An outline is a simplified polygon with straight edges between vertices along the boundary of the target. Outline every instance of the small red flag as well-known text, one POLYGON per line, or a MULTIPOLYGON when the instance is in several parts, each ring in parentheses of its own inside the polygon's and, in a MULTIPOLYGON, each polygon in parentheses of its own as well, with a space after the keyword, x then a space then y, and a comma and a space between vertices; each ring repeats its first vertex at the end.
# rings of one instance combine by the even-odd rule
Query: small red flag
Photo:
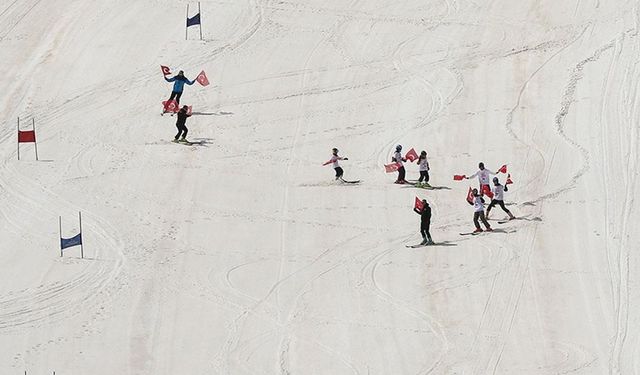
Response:
POLYGON ((473 194, 472 189, 470 186, 469 188, 466 199, 468 203, 473 204, 474 202, 474 198, 473 194))
POLYGON ((456 181, 459 181, 464 179, 467 177, 464 175, 454 175, 453 179, 456 181))
POLYGON ((209 85, 209 81, 204 71, 201 71, 196 78, 196 79, 202 86, 206 86, 209 85))
POLYGON ((391 173, 396 171, 399 169, 400 165, 399 163, 393 163, 385 165, 385 169, 386 173, 391 173))
POLYGON ((407 153, 405 156, 405 159, 409 160, 411 162, 418 159, 418 156, 414 148, 411 148, 407 153))
POLYGON ((161 65, 161 69, 164 76, 165 74, 165 76, 171 74, 170 68, 166 66, 161 65))
POLYGON ((192 106, 187 106, 187 110, 186 114, 189 116, 193 115, 192 114, 192 106))
POLYGON ((424 206, 421 200, 417 197, 415 197, 415 199, 414 208, 418 209, 421 212, 424 207, 424 206))
POLYGON ((510 174, 508 174, 505 184, 505 185, 512 184, 513 184, 513 181, 511 179, 510 174))
POLYGON ((36 138, 35 131, 31 130, 32 131, 18 131, 18 142, 21 143, 25 143, 36 142, 36 138))
POLYGON ((499 170, 498 168, 498 172, 503 173, 507 173, 507 165, 503 165, 499 170))

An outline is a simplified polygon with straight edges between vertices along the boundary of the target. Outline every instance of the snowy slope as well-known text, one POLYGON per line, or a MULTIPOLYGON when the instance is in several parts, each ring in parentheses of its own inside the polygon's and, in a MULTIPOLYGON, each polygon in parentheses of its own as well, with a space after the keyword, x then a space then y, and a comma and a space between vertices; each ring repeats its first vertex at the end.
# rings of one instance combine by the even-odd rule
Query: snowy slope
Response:
MULTIPOLYGON (((0 5, 0 61, 4 67, 0 119, 0 374, 44 373, 75 374, 640 374, 638 269, 638 206, 634 199, 639 163, 639 6, 635 1, 324 0, 202 1, 204 42, 194 27, 184 41, 185 1, 5 0, 0 5), (507 163, 515 183, 505 197, 513 214, 524 219, 495 225, 496 233, 460 237, 472 228, 472 210, 463 199, 471 181, 452 182, 452 174, 472 174, 481 160, 492 170, 507 163), (160 116, 161 104, 172 87, 161 78, 160 63, 193 78, 203 68, 213 84, 188 86, 181 101, 200 113, 187 120, 194 146, 173 145, 175 117, 160 116), (429 151, 432 183, 444 189, 430 191, 392 184, 395 176, 382 172, 396 143, 429 151), (405 245, 419 242, 419 217, 411 211, 415 195, 429 200, 433 209, 432 236, 441 246, 407 249, 405 245), (86 259, 80 259, 79 248, 69 248, 61 259, 58 248, 58 216, 62 216, 64 236, 77 234, 77 211, 82 211, 86 259), (32 118, 36 120, 39 161, 34 160, 33 145, 22 144, 17 162, 15 125, 19 115, 26 130, 32 118), (336 185, 331 167, 322 167, 334 146, 341 150, 346 179, 363 179, 360 185, 336 185)), ((417 165, 407 165, 409 179, 417 178, 417 165)), ((491 217, 506 216, 496 207, 491 217)))

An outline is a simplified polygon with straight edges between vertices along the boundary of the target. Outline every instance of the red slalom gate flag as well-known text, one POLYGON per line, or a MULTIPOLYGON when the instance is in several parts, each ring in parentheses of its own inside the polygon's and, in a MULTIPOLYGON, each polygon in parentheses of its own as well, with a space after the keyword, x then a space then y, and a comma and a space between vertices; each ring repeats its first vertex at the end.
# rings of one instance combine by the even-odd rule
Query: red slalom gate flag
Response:
POLYGON ((507 173, 507 165, 503 165, 503 166, 499 168, 501 169, 498 169, 498 172, 501 173, 507 173))
POLYGON ((165 76, 171 74, 171 71, 169 67, 161 65, 161 69, 164 76, 165 74, 165 76))
POLYGON ((36 142, 36 138, 35 131, 31 130, 32 131, 18 131, 18 142, 21 143, 27 143, 36 142))
POLYGON ((421 200, 417 197, 415 197, 415 199, 414 208, 419 210, 421 212, 424 207, 422 200, 421 200))
POLYGON ((505 184, 505 185, 512 184, 513 184, 513 181, 511 179, 510 174, 508 174, 505 184))
POLYGON ((201 71, 196 78, 196 79, 202 86, 206 86, 209 85, 209 81, 204 71, 201 71))
POLYGON ((391 163, 393 164, 389 164, 385 165, 385 169, 386 173, 391 173, 396 171, 399 169, 400 165, 399 163, 391 163))
POLYGON ((453 177, 454 181, 460 181, 466 178, 466 176, 464 175, 454 175, 453 177))
POLYGON ((411 148, 407 153, 405 156, 405 159, 409 160, 411 162, 418 159, 418 156, 414 148, 411 148))
POLYGON ((469 188, 466 199, 468 203, 473 204, 474 202, 474 198, 473 194, 472 189, 470 186, 469 188))

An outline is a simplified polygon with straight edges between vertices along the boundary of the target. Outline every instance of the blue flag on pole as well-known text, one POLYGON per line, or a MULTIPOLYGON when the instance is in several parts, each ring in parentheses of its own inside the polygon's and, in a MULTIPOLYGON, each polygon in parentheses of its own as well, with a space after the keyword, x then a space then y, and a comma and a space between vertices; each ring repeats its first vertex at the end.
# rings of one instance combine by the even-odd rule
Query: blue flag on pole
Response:
POLYGON ((69 247, 77 246, 82 244, 82 233, 80 233, 75 236, 71 238, 60 238, 61 244, 61 250, 62 250, 69 247))
POLYGON ((190 18, 187 18, 187 22, 186 23, 187 27, 195 25, 199 25, 201 23, 200 18, 200 13, 199 13, 194 16, 190 18))

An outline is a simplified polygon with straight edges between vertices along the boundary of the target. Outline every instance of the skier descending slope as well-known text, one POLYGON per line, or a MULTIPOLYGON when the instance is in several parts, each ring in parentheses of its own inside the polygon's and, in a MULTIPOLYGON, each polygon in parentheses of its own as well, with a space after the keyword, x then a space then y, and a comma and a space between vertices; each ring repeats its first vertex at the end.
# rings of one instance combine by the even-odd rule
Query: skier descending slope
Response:
POLYGON ((471 176, 466 177, 466 179, 470 179, 477 176, 479 180, 480 190, 481 193, 488 196, 490 198, 494 197, 491 191, 490 184, 490 175, 496 175, 496 173, 486 169, 483 162, 479 162, 479 170, 471 176))
POLYGON ((476 233, 483 232, 479 223, 479 219, 485 226, 487 231, 492 231, 490 226, 485 217, 484 208, 484 204, 485 202, 481 194, 479 194, 477 189, 474 188, 472 191, 473 195, 473 203, 469 203, 474 206, 474 217, 473 221, 476 228, 472 233, 476 233))
POLYGON ((418 187, 431 187, 428 182, 429 182, 429 164, 427 160, 427 153, 423 150, 420 155, 416 162, 419 166, 420 176, 416 185, 418 187), (424 183, 422 182, 424 178, 424 183))
POLYGON ((422 210, 415 208, 412 210, 421 216, 421 220, 420 231, 423 238, 423 242, 419 245, 431 245, 434 243, 431 237, 429 229, 430 225, 431 215, 431 209, 426 199, 423 199, 422 202, 423 205, 422 210))
POLYGON ((192 81, 187 79, 184 75, 184 73, 181 69, 177 75, 171 78, 163 78, 168 82, 174 82, 172 92, 168 101, 169 102, 175 98, 177 104, 179 105, 181 96, 183 92, 184 88, 184 84, 191 85, 195 84, 195 80, 192 81))
POLYGON ((398 173, 398 177, 396 181, 394 182, 397 184, 404 184, 406 183, 405 176, 405 169, 403 163, 407 161, 406 160, 402 155, 401 153, 402 149, 402 145, 397 145, 396 150, 393 157, 392 156, 392 161, 398 164, 399 168, 397 169, 398 173))
POLYGON ((321 165, 325 166, 331 163, 335 171, 335 180, 339 180, 346 183, 358 183, 360 180, 352 181, 347 181, 342 178, 344 173, 343 169, 339 166, 339 160, 348 160, 348 157, 342 157, 338 155, 339 150, 336 148, 332 148, 332 155, 330 159, 326 162, 321 165))
POLYGON ((178 142, 187 143, 186 137, 188 132, 186 125, 186 119, 191 116, 187 112, 189 107, 185 105, 178 111, 177 118, 176 127, 178 128, 178 132, 175 137, 174 142, 178 142))
POLYGON ((499 205, 505 213, 506 212, 509 216, 509 220, 515 219, 514 215, 505 207, 504 202, 504 192, 508 191, 507 186, 500 185, 498 177, 494 177, 493 180, 494 185, 493 190, 494 195, 487 209, 486 213, 486 217, 488 220, 491 209, 497 205, 499 205))

